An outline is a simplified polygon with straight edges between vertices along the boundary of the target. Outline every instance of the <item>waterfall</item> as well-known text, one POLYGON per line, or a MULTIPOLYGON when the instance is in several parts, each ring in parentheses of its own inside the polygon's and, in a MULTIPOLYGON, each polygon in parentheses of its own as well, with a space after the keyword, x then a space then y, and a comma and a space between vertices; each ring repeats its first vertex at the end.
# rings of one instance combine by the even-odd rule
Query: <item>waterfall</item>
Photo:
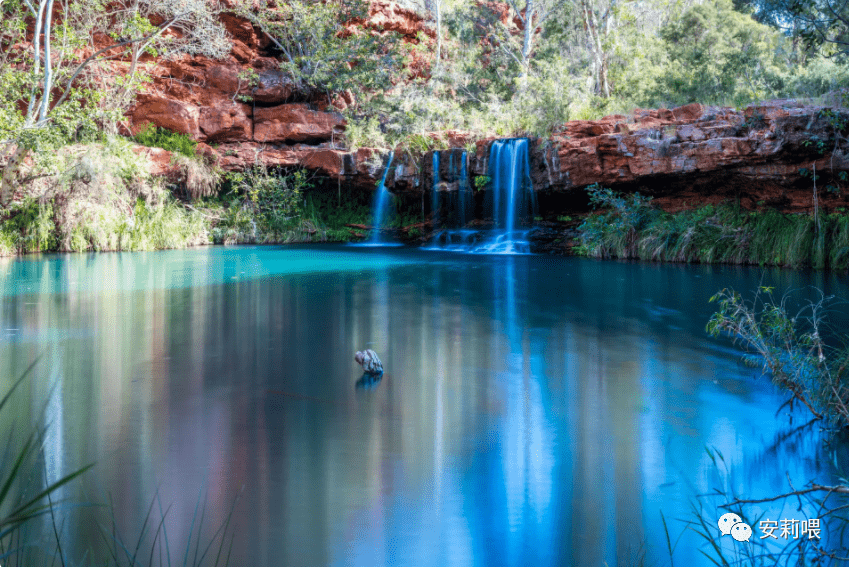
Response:
MULTIPOLYGON (((434 235, 428 249, 459 251, 490 254, 525 254, 530 252, 530 244, 528 240, 529 229, 523 230, 519 228, 523 219, 532 219, 535 211, 535 200, 530 173, 529 141, 526 137, 494 141, 491 145, 488 163, 489 190, 486 197, 486 209, 491 212, 495 227, 493 231, 457 230, 444 230, 434 235)), ((456 176, 452 166, 451 177, 459 182, 454 209, 459 227, 463 228, 473 213, 473 194, 468 182, 467 165, 467 153, 463 151, 460 164, 460 175, 456 176)), ((434 210, 438 199, 434 182, 433 194, 434 210)), ((438 164, 438 157, 435 151, 433 159, 435 171, 438 164)))
POLYGON ((468 182, 467 165, 467 152, 463 150, 460 160, 461 164, 460 167, 459 186, 458 190, 459 194, 457 213, 458 222, 460 227, 464 227, 467 221, 473 213, 472 209, 472 193, 468 182))
POLYGON ((490 149, 488 174, 491 180, 491 197, 493 204, 493 218, 497 227, 509 233, 515 231, 517 216, 525 216, 533 213, 533 196, 530 175, 528 140, 523 138, 494 141, 490 149))
POLYGON ((439 178, 439 165, 440 159, 438 150, 434 150, 432 154, 432 182, 431 203, 432 225, 434 231, 439 223, 439 178))
POLYGON ((385 185, 386 179, 395 153, 391 150, 381 179, 376 190, 373 203, 373 228, 369 244, 376 245, 386 244, 380 230, 383 226, 386 215, 386 210, 389 205, 390 194, 385 185))
POLYGON ((529 143, 527 138, 516 138, 492 142, 490 149, 488 174, 491 180, 491 188, 489 198, 492 204, 493 219, 497 229, 492 238, 477 250, 484 253, 501 254, 529 253, 529 245, 527 238, 528 231, 517 231, 517 221, 524 217, 533 217, 534 209, 534 196, 530 174, 529 143))

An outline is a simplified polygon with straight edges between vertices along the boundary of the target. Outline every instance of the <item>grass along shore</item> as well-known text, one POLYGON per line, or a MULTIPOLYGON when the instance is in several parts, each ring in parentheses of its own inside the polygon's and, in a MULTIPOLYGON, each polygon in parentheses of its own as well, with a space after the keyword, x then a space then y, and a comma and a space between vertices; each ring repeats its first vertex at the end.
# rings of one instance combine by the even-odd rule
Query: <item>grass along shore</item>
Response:
POLYGON ((747 211, 730 204, 717 206, 709 205, 676 213, 667 213, 651 205, 651 199, 638 194, 626 195, 592 186, 589 190, 591 201, 599 210, 590 214, 578 228, 579 235, 575 253, 584 256, 602 258, 626 258, 656 261, 744 264, 798 268, 808 267, 845 271, 849 266, 849 215, 842 211, 826 214, 786 214, 775 210, 747 211))

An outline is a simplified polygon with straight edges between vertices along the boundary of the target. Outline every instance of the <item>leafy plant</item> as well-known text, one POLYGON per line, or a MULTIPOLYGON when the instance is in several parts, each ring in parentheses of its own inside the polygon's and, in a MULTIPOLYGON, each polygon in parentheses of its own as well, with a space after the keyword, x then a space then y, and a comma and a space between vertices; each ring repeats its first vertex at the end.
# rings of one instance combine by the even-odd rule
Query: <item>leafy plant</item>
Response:
POLYGON ((240 95, 243 85, 253 90, 259 85, 260 76, 255 69, 251 68, 239 71, 237 75, 237 84, 236 93, 233 98, 234 102, 237 99, 243 102, 249 102, 253 100, 253 96, 241 94, 240 95))
POLYGON ((826 145, 826 141, 816 135, 812 135, 809 139, 804 141, 803 144, 806 147, 813 148, 818 155, 823 155, 826 151, 827 147, 826 145))
POLYGON ((213 237, 216 242, 230 243, 249 242, 279 242, 286 240, 286 235, 301 223, 302 210, 301 206, 302 192, 312 186, 305 170, 297 170, 287 175, 281 175, 270 172, 263 166, 258 165, 241 172, 230 172, 225 177, 229 190, 230 200, 228 206, 224 209, 213 230, 213 237))
POLYGON ((474 178, 473 183, 475 191, 482 191, 491 183, 492 179, 490 176, 485 175, 481 175, 474 178))
POLYGON ((148 122, 135 137, 135 141, 142 145, 149 147, 156 147, 180 154, 187 157, 195 157, 197 143, 190 137, 184 134, 177 133, 163 128, 157 127, 148 122))
POLYGON ((818 302, 810 302, 801 310, 793 314, 788 311, 788 295, 777 301, 772 294, 772 288, 760 287, 751 301, 746 301, 734 290, 724 289, 711 298, 711 302, 718 302, 719 308, 707 325, 707 332, 716 337, 725 334, 742 343, 748 353, 744 359, 751 366, 761 366, 764 372, 768 372, 775 383, 791 394, 791 404, 796 401, 802 404, 817 418, 841 428, 849 427, 849 390, 847 386, 847 371, 849 367, 849 349, 846 341, 849 337, 838 334, 828 326, 825 314, 834 297, 821 296, 818 302))
POLYGON ((395 32, 343 34, 338 32, 346 22, 365 19, 368 15, 368 6, 360 0, 347 0, 329 3, 316 3, 299 0, 281 3, 278 10, 255 10, 249 2, 237 3, 236 10, 263 30, 282 54, 281 69, 287 72, 298 85, 328 92, 356 89, 360 92, 384 88, 388 85, 392 72, 401 63, 400 52, 397 46, 399 38, 395 32))

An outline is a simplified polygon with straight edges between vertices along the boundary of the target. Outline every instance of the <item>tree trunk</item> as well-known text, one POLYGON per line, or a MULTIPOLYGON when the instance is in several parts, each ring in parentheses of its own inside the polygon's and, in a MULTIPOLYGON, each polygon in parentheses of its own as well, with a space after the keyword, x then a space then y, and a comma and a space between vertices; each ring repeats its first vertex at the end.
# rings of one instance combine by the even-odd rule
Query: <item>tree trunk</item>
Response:
POLYGON ((534 31, 534 25, 535 13, 537 8, 534 3, 534 0, 527 0, 523 21, 524 27, 522 50, 522 66, 521 77, 524 78, 528 77, 531 52, 533 35, 534 31))
POLYGON ((441 64, 442 38, 442 0, 434 0, 436 23, 436 41, 436 59, 435 68, 438 69, 441 64))
POLYGON ((582 0, 581 4, 583 17, 588 36, 589 49, 593 60, 593 71, 596 93, 605 98, 609 98, 610 92, 607 71, 607 55, 604 51, 603 43, 596 14, 588 0, 582 0))
POLYGON ((49 108, 53 81, 51 51, 51 37, 52 17, 54 0, 49 0, 45 12, 45 17, 43 41, 45 62, 44 65, 44 78, 43 95, 39 112, 38 123, 45 122, 49 108))
MULTIPOLYGON (((40 75, 40 64, 41 60, 40 53, 40 44, 39 39, 41 35, 42 31, 43 16, 46 5, 46 0, 41 0, 38 5, 38 9, 35 15, 35 26, 33 40, 33 54, 34 58, 33 67, 33 72, 34 76, 40 75)), ((31 126, 36 115, 36 109, 35 105, 37 97, 37 81, 34 81, 25 119, 25 125, 31 126)))

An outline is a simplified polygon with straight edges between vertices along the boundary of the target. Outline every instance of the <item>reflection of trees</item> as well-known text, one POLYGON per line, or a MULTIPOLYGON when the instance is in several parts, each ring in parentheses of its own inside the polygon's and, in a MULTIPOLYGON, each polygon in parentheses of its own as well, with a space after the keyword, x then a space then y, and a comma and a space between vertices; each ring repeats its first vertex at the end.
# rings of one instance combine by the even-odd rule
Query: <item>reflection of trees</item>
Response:
MULTIPOLYGON (((249 537, 237 542, 239 556, 256 564, 330 564, 346 553, 363 563, 413 562, 435 553, 444 564, 459 564, 472 555, 483 562, 629 563, 643 541, 653 542, 661 504, 667 519, 685 515, 690 491, 681 477, 693 483, 693 492, 710 487, 703 446, 717 446, 742 474, 736 478, 742 488, 785 474, 774 463, 799 462, 807 450, 803 434, 780 437, 784 428, 753 410, 768 397, 741 381, 716 385, 709 379, 737 373, 736 360, 706 349, 700 337, 706 319, 682 314, 702 290, 685 268, 602 263, 551 277, 530 277, 536 260, 488 258, 467 266, 403 266, 374 270, 296 275, 210 283, 198 275, 194 287, 120 292, 52 294, 10 302, 3 314, 5 326, 39 330, 41 339, 0 344, 0 369, 9 377, 46 341, 51 373, 44 370, 26 408, 15 409, 20 418, 33 419, 57 372, 63 377, 56 399, 61 402, 62 453, 66 470, 95 459, 102 463, 91 473, 92 500, 105 501, 111 491, 122 532, 136 534, 159 481, 163 503, 173 505, 167 521, 172 540, 186 536, 200 488, 207 499, 207 526, 219 526, 241 485, 246 487, 234 522, 249 537), (373 342, 387 369, 378 387, 366 391, 354 388, 359 372, 352 353, 373 342), (757 439, 745 428, 765 421, 757 439), (606 293, 598 292, 597 281, 610 282, 606 293)), ((171 273, 154 255, 100 255, 90 262, 43 264, 35 288, 54 291, 56 278, 75 281, 95 278, 158 283, 171 273)), ((75 522, 79 542, 99 541, 95 523, 75 522)), ((696 268, 712 292, 718 277, 712 268, 696 268)), ((799 467, 827 466, 804 460, 799 467)))

